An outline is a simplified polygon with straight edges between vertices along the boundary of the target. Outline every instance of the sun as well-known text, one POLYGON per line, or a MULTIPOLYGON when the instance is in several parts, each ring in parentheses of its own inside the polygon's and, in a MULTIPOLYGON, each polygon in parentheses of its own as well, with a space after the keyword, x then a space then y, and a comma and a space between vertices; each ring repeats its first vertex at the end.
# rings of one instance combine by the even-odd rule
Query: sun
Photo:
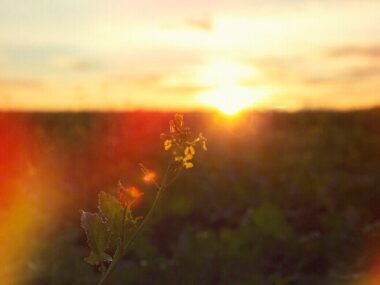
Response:
POLYGON ((203 105, 214 108, 227 115, 233 115, 250 108, 264 95, 261 89, 244 86, 241 82, 257 77, 257 70, 251 66, 248 66, 237 62, 225 60, 213 60, 201 68, 198 73, 197 82, 208 86, 208 91, 199 94, 198 101, 203 105))
POLYGON ((251 108, 254 104, 260 97, 254 90, 236 85, 232 85, 230 86, 222 86, 201 94, 199 97, 200 102, 203 104, 217 109, 221 112, 227 115, 233 115, 238 113, 243 110, 251 108))

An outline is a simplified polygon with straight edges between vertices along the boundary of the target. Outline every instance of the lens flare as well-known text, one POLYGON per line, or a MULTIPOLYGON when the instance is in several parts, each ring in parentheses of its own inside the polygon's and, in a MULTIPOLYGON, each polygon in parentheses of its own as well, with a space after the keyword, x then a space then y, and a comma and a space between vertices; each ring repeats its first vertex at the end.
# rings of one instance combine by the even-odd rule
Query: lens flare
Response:
POLYGON ((154 172, 150 171, 149 171, 145 173, 143 177, 144 182, 149 183, 153 183, 156 177, 156 174, 154 172))
POLYGON ((121 204, 124 208, 126 207, 130 208, 136 204, 142 198, 140 197, 144 194, 141 191, 141 190, 134 186, 129 186, 127 187, 121 187, 119 191, 119 200, 121 204))

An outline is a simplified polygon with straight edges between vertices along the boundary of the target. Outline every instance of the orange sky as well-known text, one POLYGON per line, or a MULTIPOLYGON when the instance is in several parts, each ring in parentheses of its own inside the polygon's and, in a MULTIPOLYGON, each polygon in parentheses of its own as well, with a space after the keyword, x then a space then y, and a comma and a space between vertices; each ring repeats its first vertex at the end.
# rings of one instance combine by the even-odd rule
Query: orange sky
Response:
POLYGON ((360 108, 380 105, 380 1, 368 0, 332 0, 328 1, 294 0, 184 1, 164 0, 159 1, 93 0, 3 0, 0 15, 0 108, 4 110, 95 110, 156 108, 177 110, 216 107, 232 111, 246 107, 293 110, 303 108, 360 108))

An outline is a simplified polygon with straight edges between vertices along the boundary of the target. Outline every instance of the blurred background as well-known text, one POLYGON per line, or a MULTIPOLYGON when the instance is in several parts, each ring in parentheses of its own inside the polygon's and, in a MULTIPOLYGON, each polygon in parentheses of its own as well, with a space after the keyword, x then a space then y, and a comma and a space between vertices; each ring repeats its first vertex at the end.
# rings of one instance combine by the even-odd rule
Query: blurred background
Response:
POLYGON ((62 0, 2 0, 0 14, 0 285, 68 284, 96 284, 99 272, 82 261, 89 252, 79 219, 81 209, 95 211, 99 191, 116 192, 119 181, 139 187, 144 193, 143 200, 135 209, 138 216, 146 213, 155 195, 155 188, 143 182, 138 165, 140 161, 161 176, 169 156, 163 149, 160 133, 168 131, 168 121, 176 111, 184 113, 186 122, 196 133, 201 132, 208 138, 208 152, 197 151, 195 167, 185 172, 163 198, 154 218, 112 276, 111 284, 155 284, 380 285, 380 97, 380 1, 329 0, 182 1, 62 0))

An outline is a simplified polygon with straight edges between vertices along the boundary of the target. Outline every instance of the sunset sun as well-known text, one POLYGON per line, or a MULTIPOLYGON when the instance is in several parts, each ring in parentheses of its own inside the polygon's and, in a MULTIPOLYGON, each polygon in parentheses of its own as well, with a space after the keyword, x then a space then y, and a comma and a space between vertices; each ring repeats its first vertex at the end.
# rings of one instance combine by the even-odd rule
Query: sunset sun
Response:
POLYGON ((254 79, 257 75, 257 71, 253 67, 229 61, 214 61, 205 66, 199 73, 198 77, 198 81, 211 87, 208 90, 200 94, 198 99, 201 104, 209 107, 214 108, 227 115, 233 115, 243 110, 251 108, 259 100, 266 94, 261 89, 255 88, 241 84, 241 82, 254 79))
POLYGON ((201 94, 200 101, 204 104, 210 107, 218 109, 221 112, 228 115, 233 115, 245 109, 248 109, 253 106, 255 102, 260 98, 253 90, 235 85, 230 86, 222 86, 201 94))

